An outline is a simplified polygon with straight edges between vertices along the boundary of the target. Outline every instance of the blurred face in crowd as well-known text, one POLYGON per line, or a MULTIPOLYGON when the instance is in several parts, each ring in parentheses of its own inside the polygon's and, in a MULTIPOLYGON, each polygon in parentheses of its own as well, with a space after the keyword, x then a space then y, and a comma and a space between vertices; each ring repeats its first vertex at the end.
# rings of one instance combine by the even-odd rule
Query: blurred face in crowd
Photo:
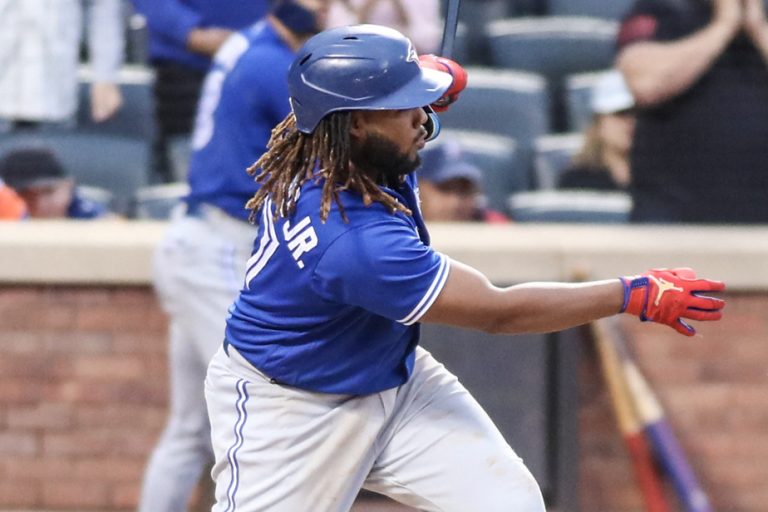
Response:
POLYGON ((62 218, 67 217, 69 206, 72 200, 74 189, 74 182, 70 179, 63 179, 47 182, 44 184, 31 186, 17 192, 27 205, 30 217, 43 219, 62 218))
POLYGON ((436 183, 425 180, 419 180, 419 194, 421 201, 421 208, 423 216, 426 221, 448 222, 466 222, 475 220, 475 216, 479 194, 478 187, 470 180, 463 178, 456 178, 440 183, 436 183))

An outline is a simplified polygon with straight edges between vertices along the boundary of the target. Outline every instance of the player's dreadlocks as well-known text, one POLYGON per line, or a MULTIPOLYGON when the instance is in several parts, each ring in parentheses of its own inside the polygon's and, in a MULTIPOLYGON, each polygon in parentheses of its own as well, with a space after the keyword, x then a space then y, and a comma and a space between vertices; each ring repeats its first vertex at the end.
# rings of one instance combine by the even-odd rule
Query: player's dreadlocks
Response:
POLYGON ((360 193, 366 206, 378 201, 392 212, 400 211, 411 215, 411 211, 390 195, 382 191, 373 178, 362 172, 350 170, 350 127, 351 113, 347 111, 331 113, 322 120, 311 134, 304 134, 297 129, 295 116, 292 112, 273 130, 265 153, 247 171, 253 176, 261 169, 254 179, 263 185, 245 206, 251 210, 251 221, 268 197, 274 203, 276 218, 285 217, 294 211, 301 186, 309 179, 324 180, 320 215, 323 222, 327 219, 334 200, 344 221, 348 221, 338 193, 349 189, 360 193))

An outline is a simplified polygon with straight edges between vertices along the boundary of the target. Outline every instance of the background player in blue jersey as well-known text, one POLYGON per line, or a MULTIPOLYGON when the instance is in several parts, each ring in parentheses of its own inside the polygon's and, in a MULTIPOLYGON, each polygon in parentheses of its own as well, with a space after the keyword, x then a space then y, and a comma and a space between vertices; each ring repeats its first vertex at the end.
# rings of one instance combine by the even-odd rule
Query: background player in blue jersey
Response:
POLYGON ((428 107, 451 92, 452 80, 448 74, 421 66, 409 40, 394 30, 369 24, 325 31, 309 40, 298 53, 288 75, 292 111, 273 133, 268 150, 251 169, 263 185, 248 204, 260 226, 242 290, 230 310, 224 344, 211 361, 205 385, 214 449, 217 511, 348 511, 362 486, 424 511, 479 511, 543 512, 545 507, 537 483, 485 413, 453 375, 419 346, 419 322, 433 322, 504 333, 559 330, 623 311, 672 326, 688 336, 695 331, 684 319, 717 320, 724 302, 697 292, 723 289, 723 283, 694 278, 691 270, 653 270, 641 276, 577 284, 533 283, 504 288, 495 287, 482 274, 432 249, 420 214, 414 172, 419 162, 418 152, 436 129, 428 107))
POLYGON ((154 166, 157 177, 167 181, 183 179, 189 159, 189 140, 198 101, 203 81, 212 62, 212 58, 224 42, 233 32, 248 27, 266 14, 271 0, 132 0, 134 8, 146 18, 148 33, 148 56, 154 72, 153 88, 154 110, 157 134, 153 149, 154 166))
POLYGON ((296 49, 324 23, 327 0, 285 0, 274 2, 269 16, 245 30, 231 36, 217 54, 204 86, 193 136, 194 150, 188 175, 190 190, 185 209, 174 218, 155 255, 154 283, 164 308, 170 316, 170 414, 167 425, 146 469, 139 508, 143 512, 183 511, 206 462, 212 459, 208 423, 202 387, 207 364, 222 341, 226 312, 242 283, 244 267, 252 248, 255 230, 247 221, 248 213, 244 205, 257 189, 245 170, 264 152, 272 129, 289 111, 286 75, 296 49))

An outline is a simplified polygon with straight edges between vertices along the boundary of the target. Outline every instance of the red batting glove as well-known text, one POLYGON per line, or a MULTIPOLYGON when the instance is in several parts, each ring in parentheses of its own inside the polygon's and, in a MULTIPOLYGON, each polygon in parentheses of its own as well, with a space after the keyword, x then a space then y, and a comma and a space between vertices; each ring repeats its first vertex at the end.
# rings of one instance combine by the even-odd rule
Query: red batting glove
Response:
POLYGON ((431 54, 419 55, 420 66, 433 69, 450 74, 453 78, 453 82, 443 96, 430 105, 437 112, 442 112, 448 109, 449 105, 455 102, 458 98, 460 92, 464 90, 467 84, 467 72, 460 64, 450 59, 431 54))
POLYGON ((689 268, 678 268, 676 269, 653 269, 639 276, 620 277, 624 290, 624 301, 620 311, 636 315, 643 321, 650 321, 668 325, 684 335, 691 336, 695 335, 695 329, 683 319, 705 321, 720 320, 725 301, 700 294, 701 292, 722 291, 725 287, 723 282, 704 279, 697 279, 693 270, 689 268))

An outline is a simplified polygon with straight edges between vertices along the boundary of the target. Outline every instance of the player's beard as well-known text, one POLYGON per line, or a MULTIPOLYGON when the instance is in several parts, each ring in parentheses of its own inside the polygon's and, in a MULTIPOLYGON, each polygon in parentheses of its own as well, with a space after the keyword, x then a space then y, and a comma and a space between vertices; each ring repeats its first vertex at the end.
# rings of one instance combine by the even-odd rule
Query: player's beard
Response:
POLYGON ((395 143, 383 136, 376 134, 368 134, 363 141, 352 145, 350 158, 354 166, 374 179, 377 183, 388 186, 395 186, 402 182, 404 176, 418 168, 421 162, 418 152, 413 159, 407 153, 401 152, 395 143))

